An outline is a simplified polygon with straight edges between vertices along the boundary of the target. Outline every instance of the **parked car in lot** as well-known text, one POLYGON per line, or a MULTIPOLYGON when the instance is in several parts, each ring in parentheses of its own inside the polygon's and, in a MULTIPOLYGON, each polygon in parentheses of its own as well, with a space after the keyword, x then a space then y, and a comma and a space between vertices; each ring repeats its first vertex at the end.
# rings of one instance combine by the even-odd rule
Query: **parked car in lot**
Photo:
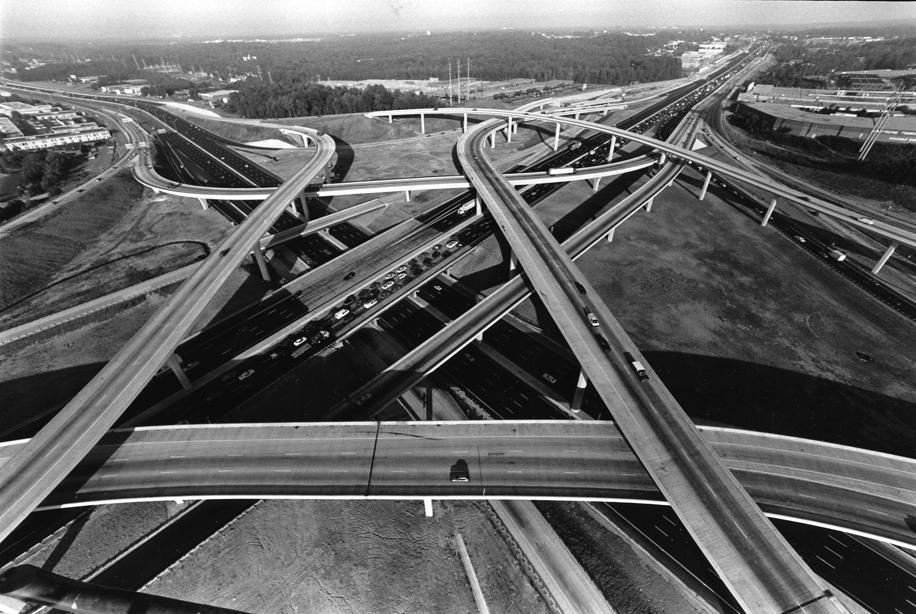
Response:
POLYGON ((394 282, 389 280, 384 282, 380 286, 382 290, 387 290, 394 286, 394 282))
POLYGON ((597 327, 600 325, 600 321, 594 313, 586 309, 585 314, 587 320, 592 327, 597 327))
POLYGON ((396 275, 396 279, 399 280, 406 278, 407 274, 403 272, 396 275))
POLYGON ((346 308, 341 308, 343 309, 340 309, 334 313, 334 318, 338 320, 342 319, 348 315, 349 313, 350 315, 350 310, 346 308))
POLYGON ((240 381, 244 381, 255 373, 255 369, 247 369, 238 375, 237 380, 240 381))
POLYGON ((298 347, 307 342, 308 342, 308 337, 306 336, 301 336, 293 341, 293 345, 294 347, 298 347))
POLYGON ((344 280, 348 280, 353 278, 356 274, 357 273, 353 271, 349 271, 344 277, 344 280))
POLYGON ((459 241, 455 240, 450 241, 446 243, 446 248, 449 249, 453 249, 459 245, 459 241))
POLYGON ((551 374, 546 372, 542 374, 542 378, 548 382, 552 384, 556 384, 557 383, 557 379, 551 374))
POLYGON ((378 300, 374 298, 371 298, 363 303, 363 308, 368 309, 378 304, 378 300))

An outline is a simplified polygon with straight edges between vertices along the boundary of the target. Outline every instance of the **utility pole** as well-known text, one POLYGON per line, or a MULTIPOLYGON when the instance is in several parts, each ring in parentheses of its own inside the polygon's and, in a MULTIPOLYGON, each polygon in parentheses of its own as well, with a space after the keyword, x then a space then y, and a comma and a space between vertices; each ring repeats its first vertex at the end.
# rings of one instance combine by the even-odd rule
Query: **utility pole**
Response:
POLYGON ((466 100, 470 100, 471 87, 470 74, 469 70, 470 66, 470 59, 468 55, 466 65, 467 87, 466 96, 466 100))
POLYGON ((452 70, 451 59, 449 59, 448 66, 449 75, 448 98, 449 102, 449 106, 452 106, 453 102, 452 89, 452 70))
POLYGON ((460 76, 461 72, 460 67, 460 57, 457 61, 458 65, 457 70, 458 74, 457 93, 457 102, 460 106, 461 100, 461 80, 460 76))

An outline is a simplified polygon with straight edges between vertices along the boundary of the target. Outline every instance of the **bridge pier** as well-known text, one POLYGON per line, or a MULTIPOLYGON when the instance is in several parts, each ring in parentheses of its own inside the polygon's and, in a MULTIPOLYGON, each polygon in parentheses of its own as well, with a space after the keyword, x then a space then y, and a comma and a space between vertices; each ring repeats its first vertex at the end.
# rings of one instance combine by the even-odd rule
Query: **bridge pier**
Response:
POLYGON ((645 211, 650 214, 653 205, 654 197, 653 197, 649 199, 648 200, 645 205, 645 211))
POLYGON ((606 236, 606 241, 609 243, 613 242, 615 233, 615 229, 613 228, 609 230, 606 236))
POLYGON ((410 190, 406 190, 405 193, 406 200, 408 203, 411 199, 410 194, 410 190))
POLYGON ((421 133, 425 135, 425 115, 422 113, 420 113, 421 133))
POLYGON ((388 116, 388 123, 392 123, 393 122, 393 118, 392 114, 389 113, 388 116))
POLYGON ((667 160, 667 156, 666 152, 661 152, 661 154, 658 160, 658 166, 661 166, 665 164, 667 160))
POLYGON ((575 121, 580 119, 580 112, 577 111, 574 116, 575 121))
POLYGON ((588 381, 586 374, 580 370, 576 386, 570 404, 570 409, 575 412, 579 412, 580 411, 585 391, 587 387, 588 381))
POLYGON ((597 192, 599 188, 601 178, 600 176, 595 179, 595 180, 592 187, 593 187, 593 192, 597 192))
POLYGON ((490 143, 491 149, 496 147, 496 133, 495 131, 490 133, 490 143))
POLYGON ((482 211, 483 207, 482 202, 479 196, 475 195, 475 214, 478 216, 482 215, 482 211))
POLYGON ((467 131, 468 117, 467 113, 463 113, 463 132, 466 133, 467 131))
POLYGON ((167 360, 166 364, 176 377, 184 390, 189 390, 192 386, 191 381, 187 376, 180 364, 178 356, 176 354, 172 353, 167 360))
POLYGON ((510 276, 517 270, 518 266, 518 262, 516 257, 514 253, 510 252, 507 259, 508 265, 508 272, 510 276))
POLYGON ((553 147, 553 151, 557 151, 559 146, 559 139, 561 127, 559 123, 556 123, 553 147))
POLYGON ((891 257, 895 251, 899 244, 897 242, 893 242, 886 250, 871 271, 874 274, 878 274, 880 271, 891 257))
POLYGON ((202 197, 198 197, 198 201, 199 201, 203 209, 207 211, 208 207, 207 199, 202 197))
POLYGON ((271 276, 264 254, 258 245, 251 253, 254 260, 257 265, 263 280, 267 282, 271 282, 271 276))
POLYGON ((607 159, 608 162, 612 162, 617 142, 617 138, 616 135, 612 135, 607 159))
POLYGON ((512 126, 513 122, 511 117, 509 117, 507 121, 506 132, 507 143, 511 143, 512 141, 512 126))
POLYGON ((432 499, 426 498, 422 501, 424 501, 424 511, 426 517, 433 517, 433 504, 432 499))
POLYGON ((776 207, 777 202, 777 198, 774 197, 771 202, 762 220, 761 225, 762 227, 766 227, 776 207))
POLYGON ((712 171, 707 171, 707 173, 700 193, 698 199, 700 201, 704 200, 706 194, 711 181, 712 175, 712 171))

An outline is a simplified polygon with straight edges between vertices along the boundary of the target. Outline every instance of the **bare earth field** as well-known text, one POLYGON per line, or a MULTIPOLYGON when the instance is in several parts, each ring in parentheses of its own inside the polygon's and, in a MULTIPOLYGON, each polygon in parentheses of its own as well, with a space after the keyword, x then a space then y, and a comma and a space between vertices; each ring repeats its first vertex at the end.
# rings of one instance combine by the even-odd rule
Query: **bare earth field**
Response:
POLYGON ((0 261, 5 262, 0 272, 0 326, 7 328, 117 290, 202 259, 228 232, 230 225, 214 211, 202 211, 195 201, 179 197, 158 196, 137 184, 126 169, 80 198, 36 222, 17 229, 0 243, 0 261))
MULTIPOLYGON (((656 198, 652 213, 639 213, 617 230, 613 244, 600 243, 579 261, 580 266, 686 410, 698 419, 858 445, 910 455, 916 442, 916 389, 911 374, 916 371, 916 333, 911 323, 858 289, 772 228, 761 229, 758 220, 721 201, 714 190, 702 203, 695 199, 700 186, 680 180, 656 198), (866 364, 854 356, 857 349, 873 355, 874 361, 866 364)), ((548 222, 582 196, 572 184, 557 193, 540 209, 548 222)))
POLYGON ((434 518, 424 518, 422 502, 352 501, 265 501, 222 531, 218 539, 211 539, 147 586, 149 592, 253 612, 419 612, 466 613, 477 609, 452 536, 458 531, 463 535, 489 607, 494 612, 536 613, 549 611, 478 503, 436 501, 434 518))

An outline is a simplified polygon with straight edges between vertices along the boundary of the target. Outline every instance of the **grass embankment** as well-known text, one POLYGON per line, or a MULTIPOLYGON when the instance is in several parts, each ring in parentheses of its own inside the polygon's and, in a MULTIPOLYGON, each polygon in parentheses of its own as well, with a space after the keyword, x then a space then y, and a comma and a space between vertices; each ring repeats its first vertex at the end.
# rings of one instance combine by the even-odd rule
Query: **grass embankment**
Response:
POLYGON ((230 226, 214 212, 201 210, 194 201, 177 197, 155 196, 134 181, 126 168, 73 202, 36 222, 15 230, 0 243, 0 258, 5 264, 0 274, 0 326, 9 327, 103 295, 202 259, 224 237, 230 226))

